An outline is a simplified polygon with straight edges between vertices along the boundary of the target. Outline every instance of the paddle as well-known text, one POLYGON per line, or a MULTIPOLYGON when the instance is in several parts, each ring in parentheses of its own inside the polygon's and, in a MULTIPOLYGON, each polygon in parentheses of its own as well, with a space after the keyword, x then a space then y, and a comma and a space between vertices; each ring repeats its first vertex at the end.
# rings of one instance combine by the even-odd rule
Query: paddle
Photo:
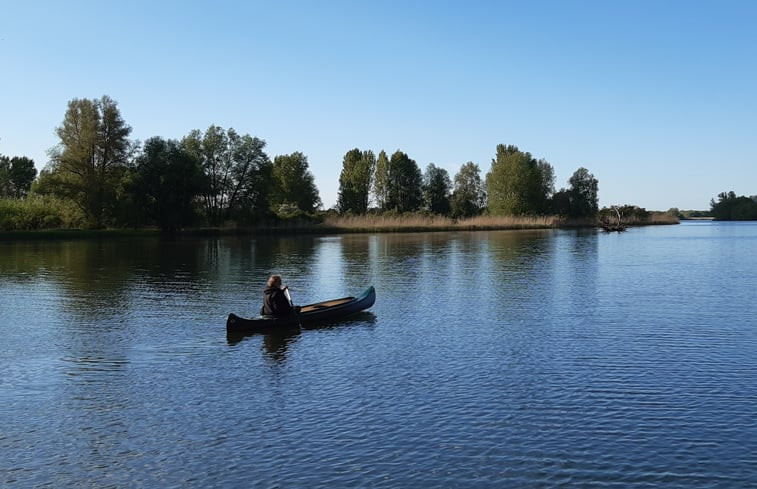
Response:
POLYGON ((292 307, 293 313, 294 314, 296 314, 299 318, 300 311, 300 307, 298 306, 294 306, 291 296, 289 292, 288 286, 284 286, 284 292, 285 296, 289 302, 290 306, 292 307))

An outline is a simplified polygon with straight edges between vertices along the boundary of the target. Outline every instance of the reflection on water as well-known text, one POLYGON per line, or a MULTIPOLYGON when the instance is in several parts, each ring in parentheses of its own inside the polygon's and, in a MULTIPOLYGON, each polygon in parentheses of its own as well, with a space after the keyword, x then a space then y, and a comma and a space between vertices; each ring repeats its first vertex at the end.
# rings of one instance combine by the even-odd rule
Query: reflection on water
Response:
POLYGON ((0 483, 4 487, 557 487, 750 487, 757 484, 757 407, 757 302, 753 300, 757 259, 757 224, 687 223, 676 227, 636 228, 620 235, 585 231, 462 232, 331 236, 88 240, 52 242, 0 242, 0 483), (299 305, 355 294, 374 284, 378 302, 368 311, 333 324, 237 338, 225 337, 225 319, 230 312, 249 317, 259 310, 266 278, 281 272, 299 305))
POLYGON ((289 331, 269 333, 265 335, 262 343, 264 351, 271 360, 278 362, 282 362, 286 359, 286 355, 289 345, 297 339, 300 333, 299 330, 290 330, 289 331))
POLYGON ((257 336, 263 337, 262 347, 264 354, 270 359, 276 362, 285 362, 287 353, 290 344, 297 340, 302 331, 328 330, 337 328, 360 327, 372 325, 376 324, 376 315, 368 311, 363 311, 346 318, 326 323, 308 324, 301 326, 288 327, 277 332, 267 333, 227 333, 227 341, 229 345, 236 345, 246 338, 257 336))

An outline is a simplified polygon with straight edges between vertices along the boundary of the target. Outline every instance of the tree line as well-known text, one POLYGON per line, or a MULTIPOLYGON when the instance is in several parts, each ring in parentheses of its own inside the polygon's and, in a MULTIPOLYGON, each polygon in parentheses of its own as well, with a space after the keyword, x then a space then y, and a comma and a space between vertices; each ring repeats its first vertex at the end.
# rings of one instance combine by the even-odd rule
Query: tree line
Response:
POLYGON ((276 156, 272 161, 265 152, 265 143, 262 139, 212 125, 206 131, 194 130, 180 140, 152 137, 143 144, 130 140, 131 129, 122 118, 115 101, 104 95, 101 99, 75 99, 69 102, 62 124, 55 131, 61 142, 49 151, 50 161, 30 188, 32 195, 52 197, 75 204, 89 228, 156 226, 166 230, 199 225, 220 226, 230 221, 245 225, 292 212, 312 213, 322 204, 305 156, 302 152, 276 156))
POLYGON ((712 199, 710 203, 712 217, 718 220, 728 221, 733 220, 757 220, 757 196, 738 196, 732 191, 727 192, 722 192, 717 196, 718 200, 712 199))
MULTIPOLYGON (((61 206, 79 214, 84 225, 92 228, 157 226, 168 231, 190 226, 221 226, 230 222, 245 227, 278 220, 313 215, 323 205, 305 154, 296 152, 271 158, 265 153, 265 141, 257 137, 212 125, 204 131, 194 130, 179 140, 152 137, 142 144, 129 138, 132 128, 123 120, 116 102, 106 95, 98 99, 71 99, 60 126, 55 129, 60 142, 48 151, 50 161, 38 176, 32 160, 24 157, 0 157, 0 198, 25 199, 31 197, 49 207, 61 206)), ((391 154, 355 148, 345 153, 339 178, 339 191, 335 211, 344 214, 427 212, 461 219, 483 214, 500 215, 557 215, 576 218, 593 217, 598 213, 598 181, 586 168, 579 168, 568 181, 569 187, 555 191, 553 166, 512 145, 499 144, 489 170, 483 177, 479 165, 467 161, 452 179, 447 171, 430 162, 423 173, 416 162, 400 149, 391 154)), ((44 219, 50 225, 60 224, 60 219, 44 219)))
POLYGON ((422 211, 459 218, 465 218, 487 213, 494 215, 545 215, 550 214, 578 218, 595 216, 598 211, 598 181, 586 168, 579 168, 569 180, 569 187, 555 192, 553 167, 543 159, 536 160, 530 153, 519 150, 516 146, 499 144, 490 170, 482 179, 480 167, 472 162, 466 162, 452 179, 446 170, 430 162, 423 173, 416 162, 399 149, 389 157, 384 150, 376 157, 372 151, 351 150, 345 155, 339 181, 339 191, 336 210, 341 213, 363 214, 369 211, 369 204, 373 195, 376 211, 401 213, 422 211))

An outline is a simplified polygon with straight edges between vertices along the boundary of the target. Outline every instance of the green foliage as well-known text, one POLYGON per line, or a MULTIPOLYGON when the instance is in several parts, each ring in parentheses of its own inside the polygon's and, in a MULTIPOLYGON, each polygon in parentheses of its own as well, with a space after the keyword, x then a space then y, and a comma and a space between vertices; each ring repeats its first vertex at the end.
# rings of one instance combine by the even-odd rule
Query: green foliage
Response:
POLYGON ((195 215, 193 200, 203 190, 204 176, 198 160, 176 141, 155 137, 146 141, 142 154, 136 159, 133 179, 128 186, 138 207, 163 230, 173 231, 193 222, 195 215))
POLYGON ((489 211, 494 215, 515 215, 538 214, 547 211, 549 198, 553 189, 554 173, 550 164, 543 160, 535 160, 530 153, 520 151, 516 146, 499 144, 496 150, 496 155, 492 162, 492 168, 486 176, 486 185, 489 211))
POLYGON ((571 215, 571 193, 564 188, 562 188, 552 196, 551 203, 551 210, 553 214, 563 217, 567 217, 571 215))
POLYGON ((452 193, 450 205, 452 218, 466 218, 480 215, 483 211, 486 200, 486 195, 478 166, 472 162, 464 164, 454 178, 454 189, 452 193))
POLYGON ((72 202, 55 198, 51 196, 43 196, 31 195, 24 199, 0 198, 0 230, 5 231, 31 230, 69 228, 77 228, 84 224, 84 216, 81 212, 72 202))
POLYGON ((586 168, 580 167, 569 179, 570 188, 569 192, 570 200, 570 216, 575 218, 592 217, 596 215, 598 211, 598 181, 586 168))
POLYGON ((543 159, 538 159, 535 164, 538 175, 538 191, 535 196, 535 205, 540 213, 548 213, 550 209, 550 200, 554 193, 554 182, 555 178, 554 173, 554 169, 550 163, 543 159))
POLYGON ((28 193, 32 183, 37 175, 37 171, 34 165, 34 161, 26 157, 12 157, 0 156, 0 197, 24 198, 28 193))
POLYGON ((307 158, 302 152, 295 152, 289 155, 275 156, 273 166, 273 173, 274 189, 272 203, 275 210, 283 205, 292 206, 306 213, 312 213, 322 204, 312 174, 309 170, 307 158))
POLYGON ((416 162, 408 157, 408 155, 398 150, 390 157, 388 168, 388 178, 387 197, 385 205, 386 209, 394 209, 401 213, 419 210, 423 202, 422 185, 422 174, 416 162))
POLYGON ((733 191, 718 193, 718 202, 712 199, 710 204, 712 216, 717 220, 729 221, 732 220, 757 220, 757 196, 748 197, 744 196, 737 196, 733 191))
POLYGON ((426 209, 433 214, 446 215, 450 214, 450 206, 451 182, 448 172, 444 169, 437 167, 431 162, 427 167, 425 174, 423 176, 423 183, 422 190, 426 209))
POLYGON ((373 192, 376 205, 380 210, 387 210, 388 197, 390 184, 389 179, 389 160, 385 151, 382 150, 379 154, 376 164, 373 181, 373 192))
POLYGON ((675 217, 679 218, 683 218, 683 212, 681 211, 677 208, 674 207, 665 212, 667 213, 665 214, 675 217))
POLYGON ((248 225, 256 223, 271 217, 271 206, 270 201, 274 186, 273 169, 273 164, 268 158, 266 161, 257 166, 256 171, 252 172, 245 181, 241 189, 240 196, 237 203, 232 207, 230 217, 239 223, 248 225))
POLYGON ((10 158, 0 155, 0 198, 10 196, 11 191, 10 176, 10 158))
POLYGON ((116 102, 104 95, 100 100, 76 99, 70 101, 62 124, 56 131, 61 143, 50 151, 52 163, 50 173, 58 174, 51 191, 57 195, 73 199, 84 213, 90 226, 96 228, 103 227, 111 216, 116 197, 115 191, 119 178, 122 176, 133 146, 128 139, 131 129, 122 119, 116 102))
POLYGON ((268 191, 270 187, 271 165, 269 158, 264 151, 265 141, 249 135, 239 135, 232 127, 227 131, 220 127, 212 125, 203 134, 198 130, 194 130, 182 140, 183 149, 200 163, 205 176, 202 198, 203 209, 210 224, 216 226, 232 216, 248 216, 258 214, 265 214, 268 206, 268 191))
POLYGON ((624 205, 622 206, 603 207, 597 214, 600 220, 607 222, 614 222, 618 220, 624 223, 632 223, 644 222, 648 220, 651 214, 651 213, 644 208, 633 205, 624 205))
POLYGON ((337 208, 339 212, 344 213, 349 212, 357 214, 364 214, 368 211, 369 197, 374 169, 376 165, 376 157, 372 151, 362 151, 356 148, 347 152, 344 157, 342 170, 339 179, 339 193, 337 201, 337 208))
POLYGON ((701 210, 680 210, 673 208, 667 212, 671 213, 673 210, 677 210, 679 212, 675 215, 681 219, 711 218, 713 217, 712 213, 708 209, 707 211, 701 210))

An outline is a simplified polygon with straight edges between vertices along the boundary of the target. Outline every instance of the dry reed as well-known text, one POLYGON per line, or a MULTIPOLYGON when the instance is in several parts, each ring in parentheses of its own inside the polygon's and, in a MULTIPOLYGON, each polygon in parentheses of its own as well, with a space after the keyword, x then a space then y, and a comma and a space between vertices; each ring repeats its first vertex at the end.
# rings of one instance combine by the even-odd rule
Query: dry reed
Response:
POLYGON ((364 216, 337 216, 329 217, 324 221, 324 225, 331 228, 353 231, 363 230, 368 231, 382 230, 386 231, 427 230, 470 230, 503 229, 539 229, 557 227, 560 223, 559 218, 552 216, 538 217, 496 216, 481 216, 459 220, 441 216, 415 215, 392 216, 372 215, 364 216))

